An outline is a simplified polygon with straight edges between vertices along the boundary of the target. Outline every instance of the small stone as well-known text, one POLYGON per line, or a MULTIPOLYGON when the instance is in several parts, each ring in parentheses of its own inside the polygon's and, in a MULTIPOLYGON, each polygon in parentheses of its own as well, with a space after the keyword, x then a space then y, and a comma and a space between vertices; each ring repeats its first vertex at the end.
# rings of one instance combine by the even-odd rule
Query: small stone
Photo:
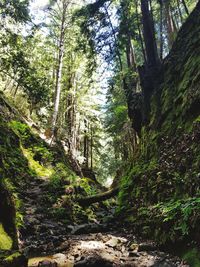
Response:
POLYGON ((157 248, 155 244, 151 243, 142 243, 140 244, 139 244, 138 248, 138 252, 143 251, 155 251, 157 248))
POLYGON ((113 248, 116 247, 119 242, 118 238, 112 237, 110 240, 105 243, 106 246, 113 247, 113 248))
POLYGON ((133 251, 129 253, 129 257, 139 257, 140 256, 139 253, 133 251))
POLYGON ((134 243, 132 243, 129 248, 129 251, 134 250, 132 251, 138 250, 138 244, 134 243))
POLYGON ((69 248, 69 242, 67 241, 63 242, 56 250, 57 251, 63 251, 69 248))
POLYGON ((55 262, 47 261, 49 260, 43 260, 45 261, 40 261, 38 265, 38 267, 58 267, 58 264, 55 262))

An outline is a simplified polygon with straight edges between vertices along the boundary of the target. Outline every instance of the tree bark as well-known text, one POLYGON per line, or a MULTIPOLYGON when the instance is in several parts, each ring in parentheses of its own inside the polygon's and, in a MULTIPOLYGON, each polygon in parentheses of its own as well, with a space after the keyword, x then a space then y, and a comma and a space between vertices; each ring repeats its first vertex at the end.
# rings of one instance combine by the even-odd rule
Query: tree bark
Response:
POLYGON ((164 44, 163 39, 163 0, 160 0, 160 58, 162 62, 163 56, 163 42, 164 44))
POLYGON ((84 164, 87 169, 89 168, 89 160, 88 155, 89 157, 88 148, 89 148, 88 141, 88 123, 86 119, 84 121, 85 128, 84 131, 84 156, 85 160, 84 164))
POLYGON ((58 53, 58 64, 56 72, 56 82, 55 91, 54 110, 52 120, 52 141, 53 139, 58 117, 59 107, 60 103, 61 89, 62 71, 63 63, 64 51, 64 47, 65 29, 66 16, 67 8, 67 2, 65 1, 63 1, 63 7, 61 24, 60 29, 60 33, 58 53))
POLYGON ((136 0, 136 13, 137 21, 137 25, 139 36, 140 43, 141 45, 142 53, 144 58, 144 62, 145 64, 147 63, 146 52, 144 46, 143 37, 142 39, 142 34, 140 26, 140 20, 138 10, 138 0, 136 0))
POLYGON ((92 126, 90 127, 91 129, 90 128, 91 133, 90 148, 90 158, 91 163, 90 167, 92 171, 93 169, 93 130, 92 126))
POLYGON ((171 48, 174 40, 173 36, 174 32, 174 27, 172 18, 170 8, 170 4, 169 0, 167 0, 165 3, 165 9, 166 23, 167 33, 168 39, 168 43, 169 49, 171 48))
POLYGON ((182 0, 182 3, 184 7, 186 14, 189 15, 189 11, 186 3, 185 0, 182 0))
POLYGON ((82 206, 88 206, 94 203, 101 202, 111 198, 117 195, 119 190, 118 188, 113 188, 115 189, 112 189, 103 193, 101 193, 97 195, 87 197, 83 198, 76 199, 77 202, 82 206))
POLYGON ((178 0, 177 1, 177 6, 178 10, 181 23, 182 24, 183 24, 183 20, 184 22, 183 17, 180 5, 180 1, 178 0))
POLYGON ((151 16, 151 12, 150 12, 148 0, 141 0, 142 19, 143 29, 144 35, 144 39, 146 51, 147 59, 147 65, 153 67, 158 65, 159 59, 157 50, 157 46, 154 31, 154 27, 153 22, 151 16))

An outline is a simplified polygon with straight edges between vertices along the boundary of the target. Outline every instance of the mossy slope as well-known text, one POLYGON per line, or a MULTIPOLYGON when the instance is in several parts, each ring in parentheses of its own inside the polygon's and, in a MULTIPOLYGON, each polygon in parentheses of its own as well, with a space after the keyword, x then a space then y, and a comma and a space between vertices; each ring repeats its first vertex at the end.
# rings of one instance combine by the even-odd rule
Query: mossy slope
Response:
POLYGON ((94 181, 88 178, 80 178, 73 170, 71 166, 70 160, 65 153, 63 148, 59 143, 55 146, 51 147, 35 133, 31 129, 20 115, 8 102, 1 93, 0 96, 0 236, 1 240, 0 245, 0 250, 14 250, 18 249, 17 234, 17 230, 25 229, 23 218, 25 211, 24 205, 27 200, 27 193, 31 190, 30 185, 33 180, 37 183, 41 181, 45 183, 44 192, 42 192, 42 199, 46 215, 64 223, 71 223, 85 221, 93 219, 94 215, 92 209, 82 209, 74 200, 77 195, 85 196, 95 194, 97 186, 94 181))
MULTIPOLYGON (((163 73, 162 84, 155 90, 150 102, 151 108, 150 119, 149 124, 143 127, 139 155, 135 160, 132 167, 123 178, 121 182, 121 189, 119 195, 119 206, 118 213, 126 217, 126 220, 134 226, 140 234, 153 238, 161 243, 181 241, 190 238, 200 241, 199 223, 200 199, 200 89, 200 15, 200 3, 198 3, 196 8, 183 26, 178 35, 175 43, 169 55, 165 60, 163 64, 163 73)), ((161 80, 159 76, 157 80, 161 80)))

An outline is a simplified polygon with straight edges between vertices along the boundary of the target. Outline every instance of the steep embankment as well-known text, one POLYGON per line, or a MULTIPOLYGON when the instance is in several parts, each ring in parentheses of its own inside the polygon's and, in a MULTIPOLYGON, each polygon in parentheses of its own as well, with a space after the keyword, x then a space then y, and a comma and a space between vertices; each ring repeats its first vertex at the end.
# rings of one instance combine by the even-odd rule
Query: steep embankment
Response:
MULTIPOLYGON (((145 236, 153 238, 161 243, 182 241, 188 239, 200 242, 200 236, 199 225, 200 219, 199 215, 200 207, 200 86, 200 2, 196 8, 185 23, 180 31, 169 55, 164 61, 162 83, 155 91, 150 101, 151 110, 149 123, 143 127, 142 132, 139 155, 135 160, 133 166, 122 179, 119 197, 119 213, 126 217, 127 222, 132 223, 137 231, 145 236)), ((161 80, 159 76, 157 81, 161 80)))
POLYGON ((71 225, 89 222, 95 220, 95 215, 92 208, 83 208, 76 203, 75 199, 86 197, 98 191, 98 185, 92 180, 88 178, 81 178, 73 172, 70 161, 61 144, 57 144, 53 147, 51 147, 35 133, 31 129, 25 122, 25 121, 1 93, 0 98, 0 266, 26 266, 27 262, 25 258, 18 253, 15 253, 19 248, 24 249, 28 255, 33 254, 37 254, 55 252, 59 246, 66 239, 66 233, 73 229, 67 226, 71 225))
MULTIPOLYGON (((18 187, 20 179, 21 181, 21 187, 23 191, 24 182, 28 177, 28 163, 25 157, 24 157, 20 148, 20 142, 18 136, 14 132, 9 126, 9 121, 19 116, 13 108, 12 111, 10 106, 4 98, 0 95, 0 238, 0 259, 3 258, 4 260, 4 266, 14 260, 16 263, 20 261, 21 266, 26 266, 26 259, 19 254, 14 253, 11 256, 13 250, 18 249, 17 226, 20 220, 20 216, 19 211, 15 211, 19 208, 19 199, 13 187, 18 187)), ((0 265, 2 264, 0 260, 0 265)))

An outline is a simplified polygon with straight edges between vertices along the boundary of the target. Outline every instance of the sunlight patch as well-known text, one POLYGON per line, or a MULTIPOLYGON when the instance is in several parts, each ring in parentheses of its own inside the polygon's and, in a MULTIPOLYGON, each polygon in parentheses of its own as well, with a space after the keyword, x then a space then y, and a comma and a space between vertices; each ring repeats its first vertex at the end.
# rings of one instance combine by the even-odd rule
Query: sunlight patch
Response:
POLYGON ((103 242, 99 241, 81 241, 80 247, 83 249, 95 250, 104 249, 105 249, 105 246, 103 242))

